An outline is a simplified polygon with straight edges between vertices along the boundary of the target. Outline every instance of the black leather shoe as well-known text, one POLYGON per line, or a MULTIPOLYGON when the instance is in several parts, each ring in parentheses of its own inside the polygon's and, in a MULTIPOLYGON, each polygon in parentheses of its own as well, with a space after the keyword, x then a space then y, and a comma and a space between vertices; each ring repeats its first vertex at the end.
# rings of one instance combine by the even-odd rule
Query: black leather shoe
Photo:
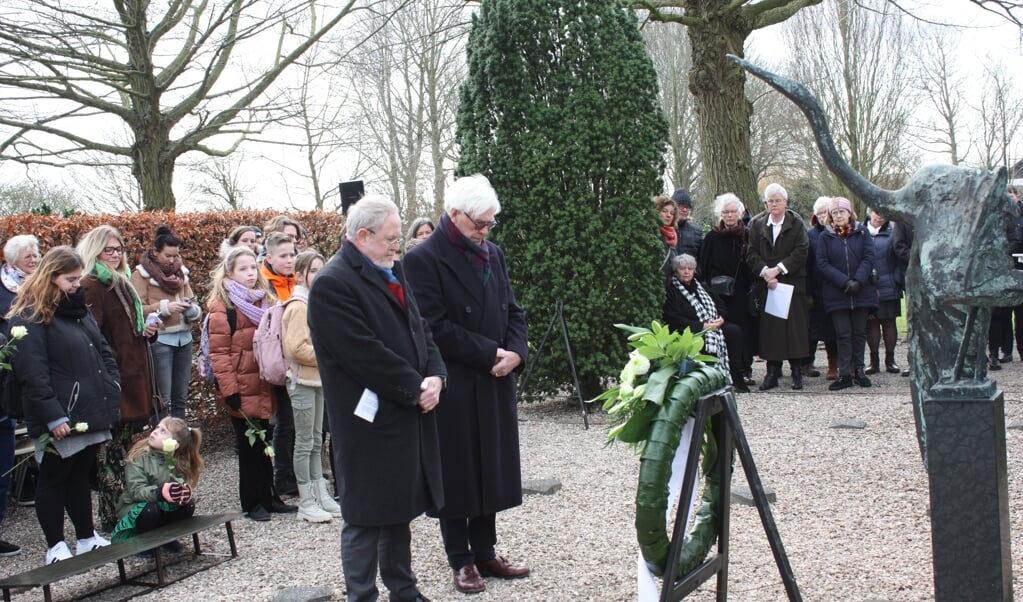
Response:
POLYGON ((261 506, 257 506, 244 515, 251 520, 261 522, 271 521, 271 515, 266 509, 261 506))
POLYGON ((741 380, 737 382, 733 381, 732 387, 735 393, 749 393, 750 391, 749 387, 744 383, 741 380))
POLYGON ((865 371, 866 376, 867 375, 871 375, 876 374, 880 372, 878 365, 874 364, 871 364, 865 371))
POLYGON ((1001 364, 1002 363, 1010 363, 1014 360, 1010 352, 1005 354, 1004 353, 1000 359, 1001 364))
POLYGON ((857 370, 855 376, 854 374, 854 379, 857 385, 861 387, 871 387, 872 383, 862 369, 857 370))
POLYGON ((297 506, 288 504, 279 499, 273 499, 271 503, 270 510, 271 513, 297 513, 298 509, 297 506))
POLYGON ((853 383, 852 376, 844 375, 835 380, 829 385, 828 389, 831 391, 836 391, 852 387, 853 383))
POLYGON ((764 379, 763 383, 758 387, 759 390, 764 391, 776 388, 778 387, 778 375, 773 372, 768 372, 764 379))
POLYGON ((802 367, 795 367, 791 373, 792 377, 792 381, 791 388, 794 390, 801 390, 803 387, 803 374, 802 367))
POLYGON ((822 373, 812 365, 808 364, 803 366, 802 371, 804 376, 809 377, 820 377, 822 373))
POLYGON ((894 361, 886 363, 886 372, 892 374, 898 374, 902 371, 900 367, 894 361))
POLYGON ((988 367, 989 371, 996 371, 1002 369, 1001 363, 999 359, 995 354, 989 358, 989 363, 988 367))

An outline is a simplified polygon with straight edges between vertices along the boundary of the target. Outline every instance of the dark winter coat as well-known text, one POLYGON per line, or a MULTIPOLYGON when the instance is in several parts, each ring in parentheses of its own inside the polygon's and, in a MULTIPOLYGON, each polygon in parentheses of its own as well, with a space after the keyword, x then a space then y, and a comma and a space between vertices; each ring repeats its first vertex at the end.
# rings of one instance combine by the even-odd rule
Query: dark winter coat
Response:
POLYGON ((870 278, 874 265, 874 247, 872 239, 865 227, 861 224, 851 222, 854 228, 848 237, 839 237, 830 225, 821 235, 817 249, 817 265, 822 283, 822 289, 825 311, 829 313, 837 310, 859 308, 878 308, 877 288, 870 278), (844 292, 845 285, 854 278, 862 287, 857 295, 849 295, 844 292))
POLYGON ((809 244, 805 224, 796 212, 787 209, 779 236, 773 244, 768 222, 770 218, 765 210, 751 220, 749 228, 749 242, 746 260, 752 275, 755 293, 763 306, 767 296, 767 283, 760 276, 763 269, 775 267, 781 262, 788 272, 779 276, 779 282, 792 285, 794 289, 788 319, 781 319, 764 313, 760 320, 760 345, 759 354, 764 360, 775 361, 808 357, 808 318, 805 299, 806 291, 806 264, 809 244))
POLYGON ((427 240, 410 250, 405 261, 406 273, 448 369, 448 386, 438 407, 438 425, 440 430, 446 504, 438 515, 447 518, 467 518, 492 513, 522 504, 521 478, 515 373, 497 379, 490 373, 498 347, 517 353, 523 361, 515 370, 520 373, 527 361, 527 329, 524 311, 516 302, 509 280, 504 253, 494 243, 483 241, 489 250, 491 273, 486 284, 450 241, 443 227, 439 227, 427 240))
POLYGON ((91 314, 78 319, 55 315, 49 325, 27 321, 17 315, 9 321, 10 327, 25 326, 29 334, 17 342, 17 349, 10 361, 21 388, 26 425, 30 437, 37 438, 50 431, 50 424, 66 417, 71 425, 83 422, 94 432, 111 428, 119 419, 120 375, 114 355, 91 314))
MULTIPOLYGON (((700 319, 696 309, 674 284, 671 278, 668 278, 666 284, 666 298, 662 308, 662 316, 666 325, 673 330, 681 333, 688 327, 694 334, 703 330, 704 321, 700 319)), ((712 292, 707 287, 703 287, 714 302, 718 316, 727 320, 727 309, 721 298, 712 292)))
POLYGON ((253 350, 253 339, 257 326, 240 311, 235 310, 235 328, 232 332, 224 302, 214 298, 209 305, 209 357, 217 382, 216 399, 230 415, 240 418, 247 417, 266 420, 270 419, 274 408, 273 386, 261 379, 253 350), (227 407, 225 399, 234 394, 240 395, 240 412, 227 407))
MULTIPOLYGON (((146 421, 157 412, 154 392, 151 351, 148 339, 136 330, 135 306, 122 303, 116 291, 100 282, 93 274, 82 278, 82 287, 85 291, 87 304, 103 335, 108 342, 117 361, 121 377, 120 412, 122 420, 126 422, 146 421)), ((122 286, 132 287, 126 279, 122 286)))
POLYGON ((679 224, 676 228, 678 232, 677 243, 675 248, 678 255, 688 254, 699 260, 702 250, 702 246, 704 239, 704 232, 702 226, 691 219, 687 219, 679 224))
POLYGON ((893 245, 893 234, 894 228, 892 222, 885 222, 876 235, 872 235, 874 246, 874 256, 873 261, 875 280, 879 301, 893 301, 901 299, 905 283, 905 274, 895 253, 893 245))
POLYGON ((444 504, 440 448, 437 426, 437 409, 424 414, 418 405, 421 384, 427 376, 447 377, 445 366, 414 296, 403 276, 400 261, 394 266, 394 273, 403 286, 407 309, 403 309, 380 274, 348 240, 317 275, 309 294, 308 321, 322 381, 325 404, 334 444, 334 460, 340 473, 342 514, 345 522, 362 526, 400 525, 444 504), (378 410, 372 423, 353 415, 364 390, 372 390, 379 398, 378 410))
POLYGON ((726 318, 737 325, 744 331, 753 327, 755 322, 748 312, 748 295, 753 279, 745 259, 748 232, 743 225, 741 232, 713 229, 708 232, 704 240, 698 264, 698 274, 705 290, 710 291, 710 278, 721 275, 735 278, 735 294, 721 299, 724 304, 726 318))

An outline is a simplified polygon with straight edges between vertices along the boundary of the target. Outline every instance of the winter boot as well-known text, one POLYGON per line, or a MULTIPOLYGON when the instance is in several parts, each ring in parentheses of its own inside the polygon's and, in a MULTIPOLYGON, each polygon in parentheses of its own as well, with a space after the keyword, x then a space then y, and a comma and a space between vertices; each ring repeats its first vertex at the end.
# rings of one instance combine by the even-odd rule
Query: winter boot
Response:
POLYGON ((834 381, 838 379, 838 369, 837 358, 828 357, 828 367, 826 375, 826 379, 829 381, 834 381))
POLYGON ((870 375, 878 373, 880 371, 879 366, 879 353, 875 351, 872 351, 869 356, 870 364, 865 371, 865 375, 870 375))
POLYGON ((316 499, 320 507, 334 517, 342 517, 341 508, 334 499, 330 489, 326 480, 322 478, 313 482, 316 499))
POLYGON ((801 390, 803 387, 803 368, 801 363, 790 362, 792 381, 791 388, 794 390, 801 390))
POLYGON ((300 497, 297 516, 302 520, 315 523, 329 522, 331 519, 331 514, 327 512, 318 504, 317 497, 314 490, 316 485, 312 482, 298 483, 299 496, 300 497))
POLYGON ((781 374, 781 362, 768 362, 766 374, 764 380, 758 389, 762 391, 770 390, 778 387, 778 380, 781 374))

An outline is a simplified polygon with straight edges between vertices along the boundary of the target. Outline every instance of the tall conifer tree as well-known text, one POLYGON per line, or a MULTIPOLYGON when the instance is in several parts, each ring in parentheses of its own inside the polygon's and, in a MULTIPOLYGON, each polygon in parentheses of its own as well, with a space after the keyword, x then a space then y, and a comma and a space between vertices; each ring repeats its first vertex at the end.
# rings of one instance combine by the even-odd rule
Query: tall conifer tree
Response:
MULTIPOLYGON (((644 324, 660 316, 664 287, 660 266, 665 256, 650 198, 661 191, 667 125, 657 101, 657 79, 632 12, 613 0, 483 0, 474 19, 468 45, 468 76, 461 90, 458 131, 461 148, 458 174, 482 173, 490 178, 502 202, 501 224, 491 236, 508 253, 509 269, 519 303, 526 309, 534 350, 547 327, 557 300, 565 303, 565 315, 585 395, 596 395, 603 376, 616 375, 626 348, 621 332, 612 327, 617 322, 644 324)), ((571 380, 560 332, 555 329, 528 387, 534 393, 550 393, 571 380)))

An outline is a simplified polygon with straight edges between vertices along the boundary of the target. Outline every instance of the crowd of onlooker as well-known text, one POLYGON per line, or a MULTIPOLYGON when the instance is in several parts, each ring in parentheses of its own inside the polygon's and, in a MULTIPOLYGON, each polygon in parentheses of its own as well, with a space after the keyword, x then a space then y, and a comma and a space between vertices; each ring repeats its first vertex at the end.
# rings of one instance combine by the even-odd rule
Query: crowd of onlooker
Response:
MULTIPOLYGON (((767 371, 759 390, 778 388, 784 361, 789 363, 792 389, 803 389, 805 377, 820 377, 815 361, 819 344, 823 343, 827 360, 826 377, 829 390, 871 386, 870 375, 883 371, 908 376, 897 361, 896 346, 898 338, 896 319, 901 315, 906 273, 913 236, 912 229, 867 209, 866 220, 861 220, 851 200, 840 196, 817 198, 808 222, 788 205, 788 193, 783 186, 772 182, 763 193, 763 210, 755 214, 733 193, 722 194, 714 200, 715 224, 707 231, 691 220, 692 200, 688 190, 678 188, 672 196, 658 196, 653 201, 667 255, 666 299, 662 317, 672 328, 705 332, 706 349, 728 367, 735 390, 746 393, 753 384, 752 367, 755 355, 766 361, 767 371)), ((994 308, 988 338, 988 370, 999 370, 1003 362, 1012 361, 1013 340, 1023 359, 1023 306, 994 308)), ((1022 216, 1006 231, 1006 256, 1023 252, 1023 220, 1022 216)), ((1021 210, 1020 189, 1010 185, 1006 191, 1018 214, 1021 210)), ((1013 265, 1023 269, 1023 262, 1013 260, 1013 265)))

